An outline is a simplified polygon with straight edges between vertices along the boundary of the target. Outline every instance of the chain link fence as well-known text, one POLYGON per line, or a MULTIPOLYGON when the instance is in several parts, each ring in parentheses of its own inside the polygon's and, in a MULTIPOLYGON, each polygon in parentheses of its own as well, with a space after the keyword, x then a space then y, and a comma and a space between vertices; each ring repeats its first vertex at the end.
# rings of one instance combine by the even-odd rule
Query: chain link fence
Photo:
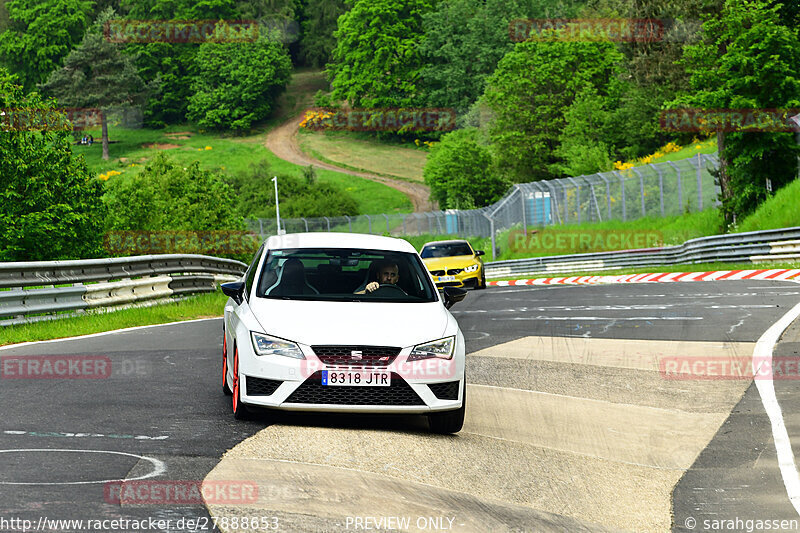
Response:
MULTIPOLYGON (((392 236, 455 235, 462 237, 492 237, 494 253, 496 233, 516 227, 523 229, 527 228, 612 220, 632 220, 644 217, 663 217, 701 210, 718 204, 719 188, 710 172, 718 168, 718 156, 699 154, 692 158, 588 175, 514 185, 498 202, 480 209, 435 211, 422 213, 365 215, 334 217, 281 219, 282 228, 286 233, 326 231, 383 234, 392 236)), ((264 237, 278 233, 275 219, 247 220, 250 230, 264 237)))

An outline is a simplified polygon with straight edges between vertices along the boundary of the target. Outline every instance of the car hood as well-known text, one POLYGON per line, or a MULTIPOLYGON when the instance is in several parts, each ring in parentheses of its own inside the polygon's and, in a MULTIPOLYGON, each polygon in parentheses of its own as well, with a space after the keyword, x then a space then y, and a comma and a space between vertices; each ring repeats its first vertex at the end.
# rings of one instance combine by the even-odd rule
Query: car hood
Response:
POLYGON ((425 266, 430 270, 434 270, 452 268, 463 268, 476 263, 477 261, 474 256, 456 256, 437 258, 429 258, 423 259, 425 266))
POLYGON ((331 344, 346 345, 372 345, 406 347, 441 338, 445 335, 450 317, 449 313, 440 302, 420 303, 342 302, 308 301, 297 301, 257 298, 250 304, 253 312, 267 334, 307 345, 331 344))

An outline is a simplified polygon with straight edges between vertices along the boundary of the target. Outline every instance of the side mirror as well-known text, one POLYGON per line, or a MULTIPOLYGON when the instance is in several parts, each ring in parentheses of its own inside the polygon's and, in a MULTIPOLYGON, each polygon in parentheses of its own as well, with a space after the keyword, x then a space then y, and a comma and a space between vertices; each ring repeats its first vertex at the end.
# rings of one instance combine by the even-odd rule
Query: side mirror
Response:
POLYGON ((238 281, 236 282, 230 282, 221 284, 221 288, 223 293, 233 299, 237 304, 237 305, 241 305, 243 301, 243 293, 245 285, 244 281, 238 281))
POLYGON ((465 298, 467 294, 467 290, 462 288, 456 287, 451 287, 447 286, 443 288, 445 308, 450 309, 454 304, 460 302, 465 298))
POLYGON ((485 251, 481 250, 476 250, 475 253, 476 256, 481 256, 485 255, 485 251))

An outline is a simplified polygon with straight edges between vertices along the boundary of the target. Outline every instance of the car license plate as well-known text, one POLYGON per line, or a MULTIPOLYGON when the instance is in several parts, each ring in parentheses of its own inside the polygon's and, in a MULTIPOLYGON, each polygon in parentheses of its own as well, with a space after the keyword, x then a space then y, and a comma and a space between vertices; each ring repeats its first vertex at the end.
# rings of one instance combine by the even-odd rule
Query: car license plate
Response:
POLYGON ((452 282, 456 281, 456 280, 455 276, 439 276, 438 281, 441 282, 452 282))
POLYGON ((337 371, 331 370, 322 370, 321 382, 323 386, 352 386, 375 387, 388 387, 391 383, 391 374, 387 371, 365 371, 341 370, 337 371))

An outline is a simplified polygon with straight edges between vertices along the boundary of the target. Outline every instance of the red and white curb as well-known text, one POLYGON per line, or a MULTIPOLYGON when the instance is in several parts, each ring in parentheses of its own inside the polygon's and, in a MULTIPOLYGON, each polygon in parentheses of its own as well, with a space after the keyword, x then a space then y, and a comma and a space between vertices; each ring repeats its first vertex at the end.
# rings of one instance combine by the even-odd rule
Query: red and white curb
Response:
POLYGON ((768 270, 739 270, 725 271, 691 272, 650 273, 612 276, 591 276, 548 278, 523 279, 503 281, 492 281, 486 283, 490 286, 549 285, 560 284, 589 284, 675 282, 704 281, 753 280, 787 280, 800 276, 800 269, 772 269, 768 270))

